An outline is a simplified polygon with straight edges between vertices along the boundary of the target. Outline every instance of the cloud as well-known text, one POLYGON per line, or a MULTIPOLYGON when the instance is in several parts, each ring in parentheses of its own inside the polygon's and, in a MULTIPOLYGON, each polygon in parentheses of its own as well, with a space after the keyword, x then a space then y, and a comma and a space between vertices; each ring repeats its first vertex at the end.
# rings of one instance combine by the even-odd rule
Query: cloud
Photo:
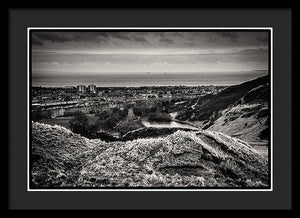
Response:
POLYGON ((113 38, 125 40, 130 40, 130 38, 127 33, 123 33, 119 32, 121 33, 117 33, 109 34, 108 32, 106 36, 109 37, 109 36, 113 38))
POLYGON ((162 39, 161 37, 159 41, 162 42, 169 44, 173 44, 175 42, 173 40, 169 38, 163 37, 162 39))
POLYGON ((256 48, 254 49, 244 49, 239 51, 238 53, 241 54, 266 54, 268 53, 268 49, 266 48, 256 48))
POLYGON ((78 42, 87 41, 95 41, 99 42, 106 41, 109 36, 106 32, 101 33, 97 33, 97 34, 90 32, 33 32, 32 35, 32 43, 36 45, 43 45, 45 41, 49 41, 53 43, 57 42, 60 43, 72 41, 78 42))
POLYGON ((106 65, 111 66, 119 66, 119 64, 115 63, 105 62, 106 65))
POLYGON ((265 35, 261 36, 257 36, 256 39, 261 42, 264 42, 265 43, 269 41, 268 35, 265 35))
POLYGON ((169 65, 170 64, 165 61, 161 61, 163 62, 158 62, 154 63, 154 65, 161 66, 169 65))
POLYGON ((238 34, 235 32, 219 32, 219 35, 223 37, 224 38, 231 39, 229 40, 236 41, 238 38, 238 34))
POLYGON ((40 39, 40 38, 33 34, 31 40, 32 44, 34 45, 38 45, 39 46, 43 45, 43 40, 40 39))
POLYGON ((137 35, 133 35, 132 39, 135 41, 142 42, 143 43, 147 43, 148 44, 149 43, 146 39, 145 37, 137 35))
POLYGON ((47 41, 49 41, 53 43, 76 42, 94 42, 99 43, 106 42, 110 39, 129 40, 145 43, 149 43, 148 42, 145 37, 140 34, 135 33, 123 32, 63 32, 65 31, 57 32, 42 32, 36 31, 32 33, 32 44, 35 45, 41 46, 42 45, 47 41))

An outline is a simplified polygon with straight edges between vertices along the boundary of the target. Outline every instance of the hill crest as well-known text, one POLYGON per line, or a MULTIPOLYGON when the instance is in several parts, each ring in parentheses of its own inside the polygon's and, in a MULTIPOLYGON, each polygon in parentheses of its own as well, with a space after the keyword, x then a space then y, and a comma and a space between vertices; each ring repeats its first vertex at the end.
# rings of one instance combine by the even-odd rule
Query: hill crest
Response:
POLYGON ((123 142, 119 141, 108 143, 98 140, 89 140, 60 127, 32 122, 32 179, 31 184, 32 188, 55 187, 266 187, 268 183, 268 160, 254 148, 241 140, 217 132, 205 130, 196 132, 190 132, 178 131, 167 136, 147 139, 139 139, 123 142))

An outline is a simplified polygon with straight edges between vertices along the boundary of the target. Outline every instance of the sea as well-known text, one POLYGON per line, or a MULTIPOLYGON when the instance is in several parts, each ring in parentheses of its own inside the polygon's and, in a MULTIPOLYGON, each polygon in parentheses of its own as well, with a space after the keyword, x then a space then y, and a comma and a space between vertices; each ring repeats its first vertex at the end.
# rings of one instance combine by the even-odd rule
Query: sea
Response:
POLYGON ((40 76, 32 76, 32 86, 53 87, 60 87, 95 84, 98 87, 129 87, 152 86, 206 86, 210 85, 219 86, 226 86, 238 84, 254 79, 261 76, 267 75, 269 71, 263 70, 258 70, 254 71, 225 72, 212 72, 172 73, 167 72, 161 73, 142 72, 140 73, 98 73, 100 74, 81 73, 75 75, 71 73, 65 74, 60 74, 40 76))

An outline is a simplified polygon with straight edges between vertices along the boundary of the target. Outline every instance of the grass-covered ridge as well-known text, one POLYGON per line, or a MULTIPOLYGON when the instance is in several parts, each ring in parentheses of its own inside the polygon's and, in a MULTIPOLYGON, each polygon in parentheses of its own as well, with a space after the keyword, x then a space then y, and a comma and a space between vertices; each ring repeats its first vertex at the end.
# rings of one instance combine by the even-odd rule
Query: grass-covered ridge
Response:
POLYGON ((37 123, 32 123, 32 187, 40 188, 45 187, 162 187, 250 187, 258 186, 263 187, 268 184, 268 163, 267 158, 243 141, 212 131, 206 131, 190 132, 178 131, 170 135, 156 138, 139 139, 123 142, 119 141, 107 143, 99 140, 90 140, 73 133, 66 129, 61 127, 37 123))
POLYGON ((31 156, 32 168, 32 187, 50 187, 69 186, 73 186, 79 175, 79 169, 86 163, 88 159, 93 159, 98 153, 103 151, 106 147, 107 143, 97 140, 90 140, 72 132, 64 127, 57 126, 53 126, 46 124, 32 122, 32 152, 31 156))
POLYGON ((253 80, 229 87, 225 89, 221 92, 215 95, 207 95, 194 100, 189 104, 193 104, 193 107, 187 107, 181 110, 176 117, 176 118, 180 120, 199 121, 203 121, 210 122, 209 124, 210 126, 213 122, 215 120, 221 116, 221 111, 227 109, 229 106, 240 103, 241 101, 246 102, 262 102, 268 101, 269 90, 269 82, 270 78, 268 74, 267 76, 263 76, 253 80))

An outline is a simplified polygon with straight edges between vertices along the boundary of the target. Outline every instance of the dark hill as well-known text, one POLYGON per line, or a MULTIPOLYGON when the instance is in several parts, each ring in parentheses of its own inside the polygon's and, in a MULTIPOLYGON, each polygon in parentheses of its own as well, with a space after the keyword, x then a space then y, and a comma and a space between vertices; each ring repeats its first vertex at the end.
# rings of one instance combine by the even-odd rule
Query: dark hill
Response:
MULTIPOLYGON (((179 112, 176 118, 180 120, 197 121, 202 121, 207 122, 211 125, 214 120, 221 116, 220 112, 228 107, 241 101, 244 96, 253 89, 260 86, 265 85, 269 83, 270 77, 268 76, 264 76, 238 85, 231 86, 225 89, 221 92, 215 95, 209 95, 199 98, 196 105, 194 107, 190 107, 186 108, 179 112)), ((245 99, 247 102, 258 101, 256 102, 262 101, 266 101, 268 98, 268 86, 263 89, 264 90, 259 89, 252 93, 247 95, 245 99)))

